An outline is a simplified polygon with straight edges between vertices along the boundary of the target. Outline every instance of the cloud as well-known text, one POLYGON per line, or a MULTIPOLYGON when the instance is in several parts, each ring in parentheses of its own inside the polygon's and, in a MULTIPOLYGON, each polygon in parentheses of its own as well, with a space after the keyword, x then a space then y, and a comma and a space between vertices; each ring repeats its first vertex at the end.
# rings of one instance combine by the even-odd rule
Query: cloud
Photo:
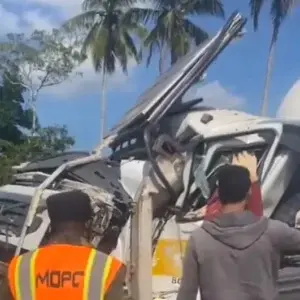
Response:
POLYGON ((205 84, 200 87, 192 87, 187 93, 184 98, 185 100, 189 100, 202 97, 204 99, 201 105, 209 106, 226 109, 231 108, 237 109, 241 109, 244 105, 246 103, 246 99, 240 96, 234 94, 224 87, 222 85, 219 81, 215 81, 205 84))
POLYGON ((2 36, 9 32, 20 32, 20 18, 15 14, 6 10, 2 4, 0 2, 0 16, 1 20, 0 33, 2 36))
POLYGON ((40 11, 41 10, 36 9, 34 10, 30 10, 23 13, 22 18, 25 23, 27 28, 26 32, 29 33, 35 30, 43 30, 50 31, 58 24, 56 24, 48 18, 47 17, 42 15, 40 11))
POLYGON ((81 10, 81 7, 83 0, 73 0, 67 1, 59 0, 3 0, 0 2, 8 3, 16 5, 19 5, 21 1, 22 1, 22 6, 28 7, 33 6, 37 6, 43 9, 45 9, 49 8, 55 11, 56 9, 56 13, 63 16, 63 17, 67 18, 76 14, 81 10))
MULTIPOLYGON (((70 17, 80 12, 82 3, 84 1, 80 0, 52 0, 26 0, 24 1, 30 4, 40 5, 46 7, 50 7, 57 10, 57 11, 65 17, 70 17)), ((14 1, 18 1, 20 0, 16 0, 14 1)))
MULTIPOLYGON (((73 75, 70 76, 70 79, 58 86, 55 86, 44 88, 41 93, 41 96, 45 95, 50 96, 58 97, 60 99, 73 99, 77 97, 81 97, 93 93, 98 95, 101 91, 102 77, 102 73, 95 73, 92 64, 90 60, 88 60, 75 70, 73 75), (75 75, 75 72, 81 72, 81 75, 75 75)), ((105 87, 106 89, 110 89, 111 87, 122 86, 129 81, 130 77, 130 72, 128 76, 122 72, 121 68, 117 68, 115 73, 111 76, 107 76, 105 87)), ((136 65, 133 61, 129 61, 128 67, 129 71, 133 69, 136 65)))
POLYGON ((299 104, 300 84, 300 79, 298 79, 292 86, 287 93, 280 104, 275 117, 283 119, 299 120, 300 115, 299 104))
MULTIPOLYGON (((81 9, 83 0, 30 0, 25 0, 25 2, 32 4, 40 5, 46 7, 50 7, 55 9, 62 13, 65 18, 68 18, 74 16, 74 15, 79 13, 81 9)), ((154 4, 152 0, 140 0, 134 5, 142 8, 146 8, 153 7, 154 4)), ((21 1, 19 0, 13 0, 16 1, 21 1)))
MULTIPOLYGON (((9 12, 4 6, 0 4, 0 15, 4 25, 2 25, 0 32, 0 36, 10 32, 21 32, 28 34, 36 29, 50 31, 55 27, 59 27, 61 24, 61 14, 66 19, 80 13, 81 9, 82 0, 72 0, 67 1, 57 0, 25 0, 22 2, 25 6, 27 8, 20 13, 9 12), (34 4, 34 9, 31 5, 34 4)), ((43 89, 40 94, 42 96, 46 95, 49 96, 58 97, 61 99, 69 99, 74 96, 78 97, 99 92, 100 92, 101 80, 101 74, 95 72, 92 65, 91 60, 88 60, 75 70, 74 73, 81 72, 83 76, 70 76, 70 79, 56 86, 43 89)), ((112 86, 116 88, 126 87, 125 83, 130 79, 121 70, 118 66, 115 73, 107 78, 107 84, 108 88, 112 86)), ((133 61, 129 60, 128 69, 129 76, 137 65, 133 61)), ((20 0, 9 0, 18 5, 20 0)))

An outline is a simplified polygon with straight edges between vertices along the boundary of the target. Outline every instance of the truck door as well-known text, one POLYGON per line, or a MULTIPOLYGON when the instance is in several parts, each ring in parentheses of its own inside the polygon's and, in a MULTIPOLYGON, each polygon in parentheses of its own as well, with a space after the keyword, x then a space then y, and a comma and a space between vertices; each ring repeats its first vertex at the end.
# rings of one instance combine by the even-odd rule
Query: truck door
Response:
MULTIPOLYGON (((280 200, 279 204, 271 217, 274 219, 279 220, 286 223, 290 226, 295 226, 295 220, 297 212, 300 210, 300 188, 299 184, 300 180, 300 168, 299 161, 295 152, 294 153, 294 159, 293 166, 298 166, 294 172, 291 168, 289 168, 291 173, 293 171, 291 180, 283 196, 280 200)), ((284 257, 283 260, 283 268, 280 270, 279 275, 278 285, 279 289, 279 300, 294 300, 299 299, 300 295, 300 258, 299 254, 294 256, 284 257)))

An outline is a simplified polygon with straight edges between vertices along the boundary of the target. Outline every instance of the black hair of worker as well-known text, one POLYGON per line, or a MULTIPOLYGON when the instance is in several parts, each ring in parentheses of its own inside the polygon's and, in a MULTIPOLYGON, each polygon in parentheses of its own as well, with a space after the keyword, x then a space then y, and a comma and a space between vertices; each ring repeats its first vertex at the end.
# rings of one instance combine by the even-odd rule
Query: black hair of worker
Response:
POLYGON ((220 202, 224 205, 238 203, 243 201, 247 198, 251 185, 250 174, 247 168, 241 166, 233 165, 226 165, 221 167, 219 171, 217 176, 218 180, 218 190, 220 202))
POLYGON ((91 219, 92 215, 92 210, 90 197, 85 193, 79 190, 73 190, 71 191, 66 191, 61 193, 57 193, 49 196, 46 201, 49 216, 51 223, 72 222, 80 222, 84 223, 91 219))

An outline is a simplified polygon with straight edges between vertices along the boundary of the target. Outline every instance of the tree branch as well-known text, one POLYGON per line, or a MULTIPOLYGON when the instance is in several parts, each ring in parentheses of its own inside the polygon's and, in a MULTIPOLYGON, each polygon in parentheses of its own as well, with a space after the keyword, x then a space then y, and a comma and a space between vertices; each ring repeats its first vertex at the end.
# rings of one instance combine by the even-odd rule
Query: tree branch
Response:
POLYGON ((5 77, 11 84, 16 85, 20 85, 29 90, 32 89, 27 85, 22 82, 23 81, 16 82, 12 81, 9 77, 8 75, 7 77, 7 73, 4 72, 4 75, 5 77))
POLYGON ((47 70, 45 75, 41 81, 41 82, 38 88, 37 89, 37 94, 42 88, 47 86, 45 83, 47 80, 50 74, 49 70, 47 70))

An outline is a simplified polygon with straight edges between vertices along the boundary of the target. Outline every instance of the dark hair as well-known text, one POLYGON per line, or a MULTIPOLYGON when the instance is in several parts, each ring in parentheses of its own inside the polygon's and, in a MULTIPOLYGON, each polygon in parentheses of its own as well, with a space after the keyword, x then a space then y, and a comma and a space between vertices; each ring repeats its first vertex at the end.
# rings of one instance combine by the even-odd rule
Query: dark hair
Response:
POLYGON ((239 166, 233 165, 224 165, 219 171, 217 176, 219 185, 218 190, 220 202, 223 204, 230 204, 237 203, 243 201, 246 197, 249 190, 251 186, 250 174, 247 168, 239 166))
POLYGON ((79 190, 72 190, 70 191, 66 191, 50 195, 46 201, 48 213, 51 223, 72 222, 79 222, 84 223, 91 219, 93 211, 92 210, 90 197, 85 193, 79 190))

